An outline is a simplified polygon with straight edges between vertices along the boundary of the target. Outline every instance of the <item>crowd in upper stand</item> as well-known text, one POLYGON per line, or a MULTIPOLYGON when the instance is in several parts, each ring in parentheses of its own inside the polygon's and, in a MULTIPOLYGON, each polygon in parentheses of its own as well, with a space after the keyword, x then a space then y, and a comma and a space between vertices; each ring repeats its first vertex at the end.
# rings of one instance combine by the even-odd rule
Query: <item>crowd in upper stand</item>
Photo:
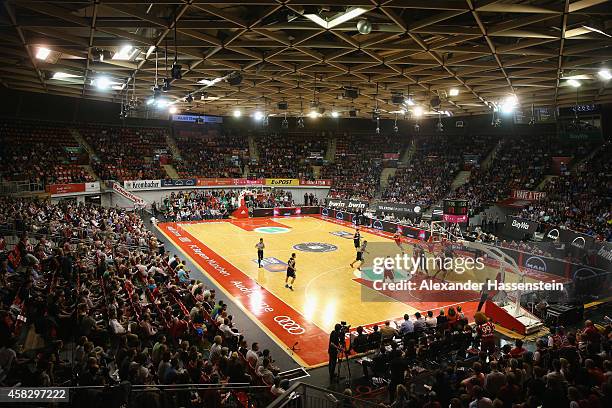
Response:
POLYGON ((260 134, 255 137, 255 141, 259 158, 249 164, 249 176, 253 178, 289 178, 314 179, 313 166, 319 159, 313 158, 313 153, 324 156, 328 141, 327 136, 323 134, 303 133, 288 134, 271 132, 267 134, 260 134))
POLYGON ((9 181, 26 181, 34 183, 49 183, 47 184, 92 181, 95 179, 79 165, 88 163, 87 155, 82 153, 78 142, 75 141, 66 127, 52 124, 33 122, 0 122, 0 133, 2 140, 0 147, 0 178, 9 181))
POLYGON ((590 235, 597 235, 608 241, 612 240, 612 229, 610 222, 612 215, 611 200, 610 196, 612 189, 612 166, 610 158, 612 157, 612 143, 609 142, 597 149, 591 158, 578 164, 576 168, 548 181, 544 186, 543 191, 547 194, 544 198, 525 207, 520 214, 524 217, 536 221, 558 225, 563 225, 570 229, 586 232, 590 235))
MULTIPOLYGON (((235 324, 227 305, 213 290, 191 276, 183 259, 165 252, 153 233, 147 230, 138 215, 123 211, 67 202, 57 204, 17 199, 2 199, 0 203, 0 226, 6 235, 19 237, 15 246, 8 245, 3 236, 0 242, 0 385, 47 386, 64 384, 101 385, 129 381, 133 384, 190 384, 247 383, 267 386, 265 398, 282 391, 276 378, 278 371, 269 352, 256 343, 250 344, 235 324)), ((188 398, 196 406, 228 397, 227 391, 171 394, 174 399, 188 398)), ((185 402, 175 401, 177 406, 186 406, 185 402)), ((97 397, 88 394, 83 401, 97 397)), ((103 393, 102 389, 91 393, 103 393)))
POLYGON ((166 130, 158 128, 143 128, 100 126, 87 126, 79 129, 81 136, 96 152, 97 160, 92 160, 93 168, 102 180, 140 180, 165 178, 166 174, 159 161, 160 154, 168 149, 165 138, 166 130))
POLYGON ((385 200, 415 204, 425 207, 437 204, 444 197, 465 198, 474 214, 510 196, 513 190, 542 190, 547 196, 524 207, 522 215, 534 220, 559 224, 610 238, 609 159, 610 148, 599 149, 600 142, 576 140, 564 141, 550 135, 536 137, 517 134, 503 138, 484 135, 455 136, 449 134, 417 135, 409 139, 397 134, 381 135, 361 133, 317 133, 299 132, 258 134, 253 136, 254 147, 258 153, 258 159, 251 158, 247 134, 227 131, 218 125, 202 125, 174 129, 172 138, 166 129, 89 125, 65 125, 39 122, 5 121, 0 126, 4 142, 0 151, 0 179, 7 181, 23 180, 48 184, 56 184, 93 181, 95 176, 82 165, 90 163, 99 179, 164 179, 169 177, 162 164, 174 158, 167 139, 174 139, 181 157, 172 163, 181 178, 243 177, 248 169, 248 177, 311 178, 332 179, 331 197, 366 199, 380 198, 385 200), (395 166, 395 162, 385 161, 385 152, 407 158, 388 179, 385 188, 381 189, 382 169, 395 166), (471 170, 466 183, 453 190, 450 185, 461 170, 471 170), (552 160, 554 156, 569 157, 569 162, 559 164, 560 176, 546 179, 545 175, 556 174, 552 160), (328 145, 335 142, 335 156, 332 163, 325 160, 328 145), (91 158, 79 144, 77 133, 86 141, 91 158), (576 165, 598 148, 598 153, 584 164, 576 165))
POLYGON ((181 178, 199 177, 204 178, 239 178, 243 176, 244 165, 248 162, 248 141, 243 133, 229 133, 221 134, 217 127, 207 127, 202 129, 175 129, 174 138, 181 155, 181 160, 175 162, 174 166, 181 178))
POLYGON ((368 200, 374 198, 380 186, 380 181, 383 165, 384 153, 400 154, 405 145, 400 136, 396 135, 345 134, 336 138, 336 149, 334 162, 326 164, 321 168, 321 178, 334 180, 329 195, 333 197, 363 199, 368 200))

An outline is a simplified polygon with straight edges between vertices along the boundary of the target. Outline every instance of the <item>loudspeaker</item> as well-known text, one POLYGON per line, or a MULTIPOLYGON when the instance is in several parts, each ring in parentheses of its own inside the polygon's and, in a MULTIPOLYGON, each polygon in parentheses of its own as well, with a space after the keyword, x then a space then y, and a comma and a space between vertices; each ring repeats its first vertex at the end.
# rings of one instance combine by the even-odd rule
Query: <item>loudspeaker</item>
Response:
POLYGON ((392 97, 392 103, 395 104, 401 104, 404 102, 404 98, 402 94, 393 94, 392 97))
POLYGON ((171 77, 176 80, 180 80, 182 78, 181 69, 182 69, 181 65, 180 65, 175 62, 172 66, 171 69, 171 77))
POLYGON ((439 97, 438 96, 431 98, 430 103, 431 107, 438 107, 440 105, 441 101, 439 97))
POLYGON ((282 101, 277 103, 279 104, 277 105, 279 110, 287 110, 288 108, 288 103, 286 101, 282 101))
POLYGON ((353 88, 351 87, 349 88, 344 88, 344 92, 343 93, 344 97, 352 99, 356 99, 359 95, 359 92, 357 88, 353 88))
POLYGON ((350 110, 349 112, 349 116, 352 117, 356 117, 357 115, 357 114, 356 110, 350 110))
POLYGON ((242 74, 238 72, 229 76, 227 80, 230 85, 235 86, 239 85, 242 81, 243 79, 242 74))

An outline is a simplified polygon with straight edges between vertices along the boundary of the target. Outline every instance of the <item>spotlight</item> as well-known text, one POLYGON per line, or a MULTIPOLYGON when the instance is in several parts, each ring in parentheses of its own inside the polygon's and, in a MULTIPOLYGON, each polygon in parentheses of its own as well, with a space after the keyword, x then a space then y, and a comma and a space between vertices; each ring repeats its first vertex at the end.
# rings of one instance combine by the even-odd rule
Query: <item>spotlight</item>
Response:
POLYGON ((612 79, 612 74, 609 69, 607 69, 603 68, 605 69, 600 69, 598 72, 599 77, 602 79, 607 81, 608 80, 612 79))
POLYGON ((395 124, 393 130, 395 133, 398 133, 399 129, 397 125, 398 124, 395 124))
POLYGON ((152 97, 151 97, 146 100, 146 104, 149 105, 153 104, 155 101, 156 100, 152 97))
POLYGON ((178 108, 175 106, 171 106, 169 109, 169 113, 172 114, 176 114, 178 112, 178 108))
POLYGON ((300 116, 297 121, 297 127, 300 128, 304 128, 305 126, 303 117, 300 116))
POLYGON ((421 131, 420 130, 420 125, 417 123, 415 123, 414 127, 414 131, 417 132, 421 131))
POLYGON ((285 116, 281 124, 281 127, 284 129, 288 129, 289 126, 288 121, 286 116, 285 116))
POLYGON ((37 51, 36 56, 37 59, 44 60, 50 55, 51 51, 50 49, 44 47, 40 47, 37 51))
POLYGON ((360 34, 365 35, 370 34, 370 33, 372 29, 372 24, 369 20, 364 18, 357 21, 357 29, 360 34))
POLYGON ((263 119, 263 113, 259 111, 256 111, 254 114, 254 119, 257 121, 259 121, 263 119))
POLYGON ((569 79, 568 81, 567 79, 567 84, 568 84, 573 87, 576 88, 580 87, 581 85, 579 81, 575 79, 569 79))
POLYGON ((309 117, 313 119, 317 118, 319 114, 318 113, 316 110, 312 110, 311 112, 310 110, 309 117))
POLYGON ((169 103, 169 101, 165 99, 157 99, 155 105, 156 103, 156 107, 162 109, 168 107, 169 103))
POLYGON ((110 79, 108 77, 102 76, 97 78, 92 81, 95 86, 100 90, 105 90, 109 88, 111 83, 110 79))
POLYGON ((181 70, 182 68, 180 64, 179 64, 175 61, 171 68, 171 77, 176 80, 180 80, 182 77, 181 70))
POLYGON ((423 110, 420 106, 416 106, 413 111, 415 117, 419 117, 422 116, 423 112, 423 110))
POLYGON ((449 95, 452 96, 457 96, 459 94, 459 90, 456 88, 451 88, 449 92, 449 95))
POLYGON ((405 99, 404 103, 408 106, 414 106, 415 104, 414 100, 410 97, 409 97, 405 99))
POLYGON ((510 95, 503 101, 500 108, 501 108, 501 112, 505 114, 509 114, 513 112, 516 107, 518 103, 518 99, 517 99, 516 95, 510 95))
POLYGON ((233 112, 233 116, 237 118, 239 118, 241 115, 241 111, 239 109, 235 109, 233 112))
POLYGON ((436 125, 436 131, 441 133, 442 132, 444 131, 444 127, 442 122, 440 120, 436 125))
POLYGON ((338 118, 339 117, 339 113, 338 112, 334 110, 334 111, 331 112, 331 116, 334 118, 338 118))

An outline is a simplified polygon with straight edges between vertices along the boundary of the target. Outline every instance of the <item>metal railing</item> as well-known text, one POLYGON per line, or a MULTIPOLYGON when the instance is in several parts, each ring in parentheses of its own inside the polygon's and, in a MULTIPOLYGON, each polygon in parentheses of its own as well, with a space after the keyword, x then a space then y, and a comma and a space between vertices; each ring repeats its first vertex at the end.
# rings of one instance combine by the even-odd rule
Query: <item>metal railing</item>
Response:
POLYGON ((308 384, 297 382, 292 385, 286 392, 276 398, 273 402, 268 405, 268 408, 275 408, 292 407, 301 408, 305 407, 312 408, 335 408, 348 406, 358 408, 380 408, 380 404, 354 397, 338 392, 308 384))
POLYGON ((26 181, 0 181, 0 195, 6 195, 24 193, 41 193, 45 192, 45 186, 44 182, 35 182, 24 180, 26 181))

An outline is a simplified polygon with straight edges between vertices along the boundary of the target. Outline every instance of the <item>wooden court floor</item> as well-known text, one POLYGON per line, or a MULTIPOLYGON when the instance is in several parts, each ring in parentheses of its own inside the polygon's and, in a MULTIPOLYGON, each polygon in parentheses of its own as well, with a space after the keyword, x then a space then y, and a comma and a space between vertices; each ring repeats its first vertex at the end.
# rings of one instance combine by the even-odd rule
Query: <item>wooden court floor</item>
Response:
MULTIPOLYGON (((200 267, 200 271, 192 271, 192 278, 197 278, 199 273, 204 273, 214 280, 227 296, 231 296, 250 317, 258 322, 270 336, 286 349, 298 344, 294 357, 305 366, 316 366, 326 363, 328 335, 336 323, 344 320, 354 328, 360 325, 366 327, 389 320, 399 320, 405 313, 412 314, 418 311, 434 310, 437 315, 439 308, 462 304, 467 316, 475 310, 478 294, 456 298, 443 296, 439 293, 423 291, 404 297, 372 290, 367 279, 368 271, 360 272, 348 265, 356 258, 352 237, 355 228, 346 222, 314 216, 266 218, 159 224, 157 228, 181 249, 181 255, 187 255, 200 267), (296 253, 296 280, 292 290, 285 288, 286 264, 292 253, 296 253), (264 268, 258 268, 256 244, 260 238, 264 238, 264 268)), ((383 243, 395 245, 388 234, 381 231, 362 228, 361 235, 370 245, 383 243)), ((475 279, 494 278, 498 270, 490 267, 477 277, 467 274, 456 279, 475 279)), ((412 254, 412 245, 404 243, 407 253, 412 254)))

